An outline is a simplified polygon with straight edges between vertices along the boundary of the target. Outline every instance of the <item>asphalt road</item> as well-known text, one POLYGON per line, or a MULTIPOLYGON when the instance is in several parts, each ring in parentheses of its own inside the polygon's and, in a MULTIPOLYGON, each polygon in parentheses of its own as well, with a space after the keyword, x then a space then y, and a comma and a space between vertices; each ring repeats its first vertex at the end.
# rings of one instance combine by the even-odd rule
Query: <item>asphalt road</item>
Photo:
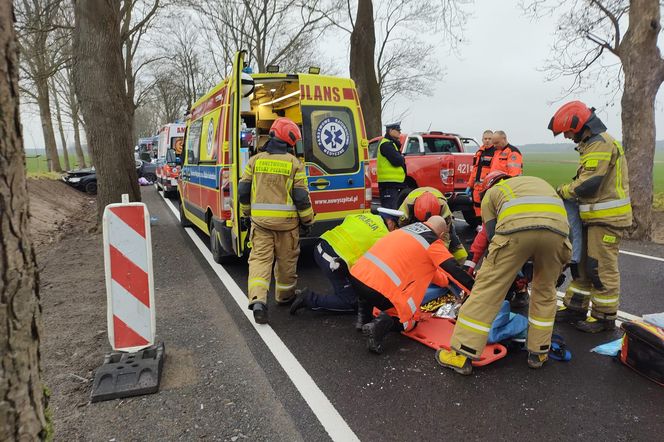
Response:
MULTIPOLYGON (((433 350, 395 333, 387 338, 385 354, 378 356, 367 352, 364 340, 353 328, 353 316, 302 311, 295 317, 289 315, 287 308, 277 306, 270 300, 270 325, 361 440, 438 440, 452 438, 468 440, 510 440, 535 437, 541 440, 578 440, 586 437, 601 440, 660 440, 664 430, 664 389, 609 358, 588 351, 594 346, 619 337, 619 333, 587 336, 567 326, 557 326, 556 332, 564 336, 573 354, 573 360, 566 363, 550 361, 540 370, 528 370, 525 352, 516 352, 493 364, 475 370, 472 376, 464 377, 440 368, 434 360, 433 350)), ((268 375, 273 389, 305 440, 319 440, 324 431, 291 382, 216 275, 191 243, 181 258, 199 263, 238 328, 245 334, 246 342, 256 360, 268 375)), ((664 281, 662 262, 621 255, 623 302, 621 310, 634 314, 664 311, 664 298, 658 289, 664 281)), ((310 247, 302 251, 298 267, 299 285, 325 291, 328 283, 319 273, 313 261, 310 247)), ((247 270, 246 262, 225 267, 237 284, 246 292, 247 270)), ((662 247, 626 243, 623 248, 664 256, 662 247)), ((174 238, 183 238, 175 216, 158 222, 171 231, 174 238)), ((144 201, 150 206, 165 203, 157 198, 153 188, 144 189, 144 201)), ((275 435, 265 435, 265 439, 281 439, 275 435)), ((462 235, 470 233, 460 224, 462 235)), ((177 263, 172 263, 174 273, 178 271, 177 263)), ((198 234, 207 244, 207 236, 198 234)))

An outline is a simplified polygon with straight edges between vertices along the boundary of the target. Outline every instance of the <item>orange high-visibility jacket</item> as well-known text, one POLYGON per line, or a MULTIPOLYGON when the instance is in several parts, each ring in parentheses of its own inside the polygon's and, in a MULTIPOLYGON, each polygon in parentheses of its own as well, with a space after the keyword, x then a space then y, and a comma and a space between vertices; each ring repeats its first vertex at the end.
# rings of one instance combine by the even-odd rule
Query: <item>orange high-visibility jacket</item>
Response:
POLYGON ((351 269, 352 276, 389 299, 394 306, 402 323, 407 324, 418 311, 426 290, 432 280, 439 285, 447 285, 447 278, 439 266, 444 262, 454 258, 444 244, 428 226, 422 223, 415 223, 392 232, 377 241, 356 263, 351 269))
POLYGON ((473 190, 472 196, 473 206, 476 216, 481 216, 481 194, 483 190, 482 184, 486 176, 491 170, 491 165, 496 149, 494 146, 490 146, 482 145, 475 154, 473 161, 473 165, 467 185, 469 187, 473 190))
POLYGON ((501 150, 496 149, 496 150, 491 163, 490 171, 494 171, 499 170, 504 172, 513 177, 522 175, 523 171, 523 162, 521 152, 514 146, 509 144, 501 150))

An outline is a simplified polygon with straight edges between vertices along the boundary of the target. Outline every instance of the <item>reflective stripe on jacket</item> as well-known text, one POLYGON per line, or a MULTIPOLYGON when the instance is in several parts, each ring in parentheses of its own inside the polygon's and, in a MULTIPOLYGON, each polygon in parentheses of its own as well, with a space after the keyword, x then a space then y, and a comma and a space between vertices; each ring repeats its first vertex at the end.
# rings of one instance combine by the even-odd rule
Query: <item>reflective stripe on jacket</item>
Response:
POLYGON ((570 194, 578 199, 581 218, 585 224, 606 224, 618 227, 629 227, 632 223, 632 211, 629 194, 628 171, 624 150, 620 143, 605 132, 594 136, 577 146, 580 156, 580 162, 576 177, 569 185, 570 194))
POLYGON ((471 172, 466 186, 473 188, 477 185, 481 184, 486 176, 491 170, 491 165, 494 154, 496 151, 495 147, 482 145, 474 155, 471 172))
POLYGON ((404 168, 401 166, 394 166, 381 152, 381 147, 387 143, 400 155, 401 154, 394 142, 387 138, 383 138, 380 143, 378 148, 376 164, 377 168, 377 181, 380 183, 386 182, 399 183, 404 183, 406 175, 404 168))
POLYGON ((325 232, 321 235, 321 239, 326 240, 340 258, 344 260, 349 270, 363 254, 381 238, 389 233, 385 224, 380 216, 371 214, 358 214, 356 215, 348 215, 341 224, 325 232))
POLYGON ((495 233, 507 234, 522 230, 535 229, 549 229, 566 237, 569 233, 569 228, 566 211, 562 200, 548 183, 540 178, 528 176, 520 176, 501 181, 488 190, 482 202, 482 217, 485 224, 492 220, 497 220, 495 233))
POLYGON ((351 274, 366 285, 380 293, 394 305, 402 323, 408 323, 416 314, 429 284, 440 269, 439 265, 452 257, 443 243, 428 226, 422 223, 415 223, 392 232, 377 241, 357 262, 351 269, 351 274))

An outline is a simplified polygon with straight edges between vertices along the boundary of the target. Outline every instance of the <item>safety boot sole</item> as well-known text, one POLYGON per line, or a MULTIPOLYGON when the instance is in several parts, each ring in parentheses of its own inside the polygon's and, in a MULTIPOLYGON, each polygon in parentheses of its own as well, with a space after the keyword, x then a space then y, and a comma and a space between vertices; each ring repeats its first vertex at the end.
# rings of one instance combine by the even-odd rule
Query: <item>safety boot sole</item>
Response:
POLYGON ((599 320, 592 322, 585 320, 575 322, 574 327, 579 330, 584 332, 593 334, 602 332, 607 331, 614 331, 616 327, 615 326, 615 320, 607 321, 599 320))
POLYGON ((472 374, 472 363, 470 359, 466 359, 466 360, 463 366, 459 367, 455 365, 444 363, 440 358, 440 353, 444 350, 440 349, 436 353, 436 360, 439 365, 444 367, 449 368, 462 375, 467 376, 472 374))

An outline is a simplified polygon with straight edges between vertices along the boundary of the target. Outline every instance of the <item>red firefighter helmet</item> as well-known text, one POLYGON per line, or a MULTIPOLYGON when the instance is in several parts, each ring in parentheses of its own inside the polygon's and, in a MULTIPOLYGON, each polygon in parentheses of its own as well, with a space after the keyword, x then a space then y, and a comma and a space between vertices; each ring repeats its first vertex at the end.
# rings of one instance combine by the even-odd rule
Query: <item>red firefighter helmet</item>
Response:
POLYGON ((270 135, 286 143, 290 146, 295 146, 296 142, 302 139, 301 131, 297 125, 289 118, 281 117, 274 121, 270 129, 270 135))
POLYGON ((483 191, 485 192, 492 187, 499 181, 505 179, 512 177, 510 175, 500 170, 490 172, 484 179, 483 182, 483 191))
POLYGON ((431 216, 438 215, 440 214, 440 209, 441 207, 437 197, 430 192, 425 192, 419 196, 415 199, 414 206, 414 215, 417 220, 423 222, 427 221, 431 216))
POLYGON ((593 114, 594 109, 590 108, 580 101, 572 101, 565 104, 559 108, 551 119, 548 128, 553 132, 554 136, 564 132, 571 131, 576 134, 580 132, 593 114))

